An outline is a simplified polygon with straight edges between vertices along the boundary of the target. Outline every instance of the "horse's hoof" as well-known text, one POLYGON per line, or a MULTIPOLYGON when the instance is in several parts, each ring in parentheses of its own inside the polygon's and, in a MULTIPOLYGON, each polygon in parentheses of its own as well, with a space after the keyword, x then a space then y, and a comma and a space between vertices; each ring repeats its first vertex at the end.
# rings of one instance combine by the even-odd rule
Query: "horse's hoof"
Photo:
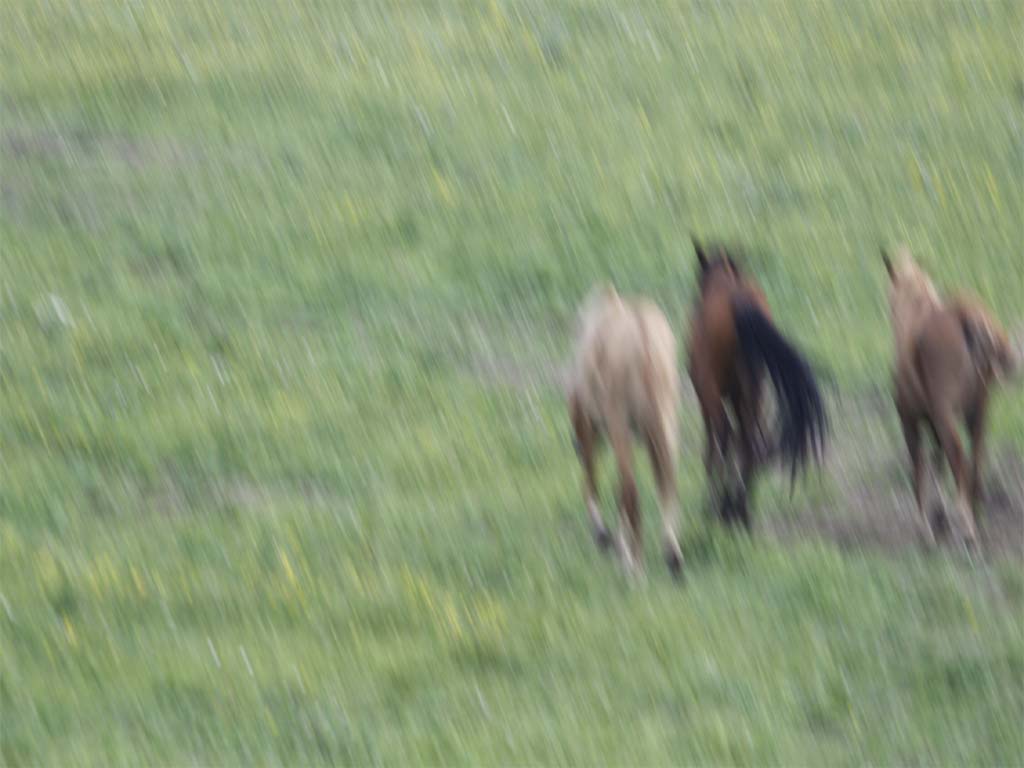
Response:
POLYGON ((979 550, 977 536, 976 532, 971 531, 963 536, 962 544, 965 550, 968 555, 976 555, 979 550))
POLYGON ((734 511, 734 518, 736 523, 748 534, 752 532, 752 524, 746 498, 741 496, 735 500, 734 511))
POLYGON ((937 502, 931 509, 930 518, 930 523, 933 534, 932 538, 934 542, 935 537, 944 537, 948 534, 950 525, 948 516, 942 504, 937 502))
POLYGON ((672 577, 677 580, 681 579, 682 573, 682 556, 676 549, 670 548, 666 550, 665 558, 668 569, 672 577))
POLYGON ((607 552, 611 547, 613 542, 611 534, 607 528, 597 529, 595 533, 595 540, 598 547, 602 552, 607 552))
POLYGON ((626 579, 627 583, 634 584, 644 583, 645 578, 645 572, 643 566, 638 562, 632 559, 621 558, 621 565, 622 571, 626 579))
POLYGON ((628 582, 634 586, 643 586, 647 584, 647 577, 645 569, 640 565, 635 565, 627 569, 626 573, 628 582))
POLYGON ((735 522, 736 512, 735 501, 731 493, 727 492, 723 494, 720 500, 718 512, 720 520, 727 525, 731 525, 735 522))

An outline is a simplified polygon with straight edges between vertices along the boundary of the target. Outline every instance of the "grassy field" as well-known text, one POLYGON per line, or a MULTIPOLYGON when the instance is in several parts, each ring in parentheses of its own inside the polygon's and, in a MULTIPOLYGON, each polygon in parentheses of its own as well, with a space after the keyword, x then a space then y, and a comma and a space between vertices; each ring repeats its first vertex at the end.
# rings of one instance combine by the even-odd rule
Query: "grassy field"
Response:
MULTIPOLYGON (((1011 329, 1024 322, 1022 4, 928 0, 669 2, 450 0, 273 3, 82 0, 5 0, 0 6, 0 384, 0 761, 7 765, 473 764, 1020 765, 1024 760, 1024 578, 1021 561, 1024 402, 1019 389, 1001 395, 992 416, 991 462, 1001 505, 982 519, 983 555, 971 562, 947 548, 927 555, 909 538, 910 500, 902 446, 886 392, 890 345, 878 244, 907 241, 942 287, 975 291, 1011 329), (577 303, 597 279, 657 297, 682 333, 694 283, 690 231, 746 244, 781 325, 831 374, 835 440, 827 465, 790 494, 782 477, 762 484, 754 538, 731 537, 704 520, 699 421, 687 391, 680 484, 688 581, 674 585, 658 558, 650 471, 641 469, 650 579, 632 588, 590 542, 558 379, 577 303)), ((613 479, 608 466, 604 499, 609 521, 613 479)))

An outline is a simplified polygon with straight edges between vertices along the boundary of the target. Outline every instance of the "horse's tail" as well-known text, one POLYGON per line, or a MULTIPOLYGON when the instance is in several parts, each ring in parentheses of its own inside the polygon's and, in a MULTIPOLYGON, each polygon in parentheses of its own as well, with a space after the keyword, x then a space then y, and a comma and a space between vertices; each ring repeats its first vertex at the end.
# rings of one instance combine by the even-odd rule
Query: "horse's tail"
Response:
POLYGON ((954 304, 954 309, 960 322, 971 357, 978 370, 988 371, 1002 378, 1013 379, 1020 373, 1021 361, 1018 354, 1009 341, 1005 333, 984 311, 965 302, 959 301, 954 304))
POLYGON ((762 309, 748 300, 737 299, 733 305, 735 324, 742 357, 747 366, 753 370, 763 367, 767 369, 777 395, 781 432, 778 447, 790 466, 792 479, 810 456, 820 461, 824 448, 828 424, 820 389, 808 361, 777 329, 762 309))
POLYGON ((666 453, 665 461, 672 461, 676 454, 678 439, 677 405, 679 394, 679 383, 676 365, 676 343, 668 322, 656 307, 648 305, 639 317, 639 326, 645 353, 644 380, 650 402, 654 405, 656 412, 655 416, 666 453))
POLYGON ((657 409, 657 417, 659 421, 667 455, 665 461, 674 461, 677 454, 679 431, 677 410, 679 394, 679 388, 678 374, 675 367, 676 363, 674 354, 675 350, 674 345, 668 350, 659 350, 657 354, 662 354, 663 358, 660 362, 660 379, 651 392, 657 409))

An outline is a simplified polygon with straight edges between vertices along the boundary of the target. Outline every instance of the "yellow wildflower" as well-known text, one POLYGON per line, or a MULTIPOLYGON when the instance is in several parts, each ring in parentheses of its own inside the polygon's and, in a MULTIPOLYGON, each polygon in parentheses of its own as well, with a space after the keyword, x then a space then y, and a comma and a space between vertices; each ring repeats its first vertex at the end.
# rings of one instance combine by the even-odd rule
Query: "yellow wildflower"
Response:
POLYGON ((69 642, 72 647, 77 647, 77 636, 71 621, 67 616, 63 616, 63 623, 69 642))

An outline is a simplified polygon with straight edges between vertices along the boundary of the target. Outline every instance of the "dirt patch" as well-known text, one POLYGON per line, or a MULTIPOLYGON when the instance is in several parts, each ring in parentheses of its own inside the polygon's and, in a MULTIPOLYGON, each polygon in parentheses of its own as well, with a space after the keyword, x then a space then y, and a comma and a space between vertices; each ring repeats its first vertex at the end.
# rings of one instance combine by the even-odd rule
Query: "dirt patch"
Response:
POLYGON ((311 509, 326 509, 353 514, 351 502, 345 497, 337 495, 321 484, 312 480, 300 481, 290 484, 268 484, 241 478, 230 478, 217 482, 212 489, 212 495, 222 505, 228 505, 246 512, 259 512, 273 509, 275 505, 292 506, 299 504, 311 509))
POLYGON ((166 167, 175 167, 196 162, 199 158, 195 150, 166 139, 140 138, 94 132, 82 129, 64 131, 49 129, 36 129, 17 128, 5 130, 0 138, 0 154, 12 158, 36 159, 41 158, 53 158, 77 162, 124 163, 135 169, 142 169, 155 166, 166 167))
POLYGON ((97 197, 92 185, 82 186, 82 181, 90 178, 88 173, 80 179, 76 172, 62 190, 46 192, 38 183, 39 165, 52 164, 76 170, 107 172, 111 169, 127 168, 135 174, 197 166, 202 158, 199 149, 165 138, 134 137, 76 129, 36 128, 21 126, 5 126, 0 135, 0 157, 4 170, 0 201, 5 215, 17 221, 52 225, 51 215, 64 227, 96 233, 102 230, 110 215, 97 197))
MULTIPOLYGON (((897 552, 906 548, 924 548, 916 518, 917 513, 909 478, 909 465, 888 396, 880 392, 872 392, 832 405, 831 453, 824 470, 836 487, 836 506, 818 504, 795 510, 784 517, 762 516, 758 523, 772 535, 785 540, 811 535, 829 540, 842 548, 897 552)), ((1006 446, 993 446, 983 472, 985 498, 976 508, 980 552, 983 557, 1024 559, 1024 460, 1018 451, 1006 446)), ((952 513, 952 482, 943 458, 940 477, 940 495, 946 510, 952 513)), ((940 537, 940 548, 949 549, 955 545, 940 537)))
POLYGON ((172 517, 191 514, 197 511, 210 509, 231 510, 244 514, 267 514, 279 509, 289 509, 298 505, 311 510, 331 510, 342 516, 354 518, 354 509, 349 499, 334 492, 313 479, 288 483, 268 483, 240 477, 232 477, 213 479, 199 479, 191 483, 173 471, 168 471, 153 485, 140 491, 141 508, 172 517))

